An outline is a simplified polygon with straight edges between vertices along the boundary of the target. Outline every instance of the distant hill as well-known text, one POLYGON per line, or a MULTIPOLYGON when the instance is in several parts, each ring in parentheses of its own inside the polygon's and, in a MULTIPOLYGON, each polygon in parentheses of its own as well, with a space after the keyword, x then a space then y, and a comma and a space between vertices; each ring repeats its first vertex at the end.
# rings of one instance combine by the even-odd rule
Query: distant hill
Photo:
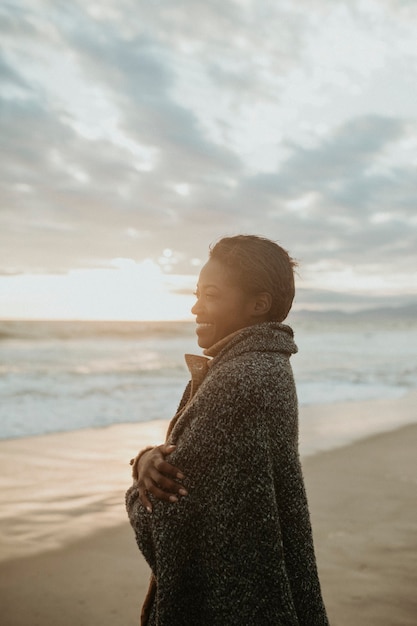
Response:
POLYGON ((413 303, 407 305, 396 307, 379 307, 350 312, 339 310, 324 310, 322 311, 303 309, 291 312, 291 319, 315 320, 319 321, 332 320, 362 320, 366 321, 377 320, 385 321, 396 320, 404 320, 417 321, 417 303, 413 303))

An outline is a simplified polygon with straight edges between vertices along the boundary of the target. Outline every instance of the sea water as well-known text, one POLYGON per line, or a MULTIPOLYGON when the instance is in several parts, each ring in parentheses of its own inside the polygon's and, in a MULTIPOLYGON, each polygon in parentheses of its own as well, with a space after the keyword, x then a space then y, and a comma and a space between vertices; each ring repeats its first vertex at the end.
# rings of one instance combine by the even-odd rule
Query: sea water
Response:
MULTIPOLYGON (((117 423, 142 422, 172 418, 189 375, 183 357, 184 353, 201 353, 196 341, 195 328, 193 322, 50 322, 0 321, 0 439, 13 438, 105 426, 117 423)), ((364 320, 337 317, 324 320, 303 319, 300 315, 292 323, 299 352, 291 358, 300 405, 399 397, 417 386, 417 322, 410 320, 364 320)))

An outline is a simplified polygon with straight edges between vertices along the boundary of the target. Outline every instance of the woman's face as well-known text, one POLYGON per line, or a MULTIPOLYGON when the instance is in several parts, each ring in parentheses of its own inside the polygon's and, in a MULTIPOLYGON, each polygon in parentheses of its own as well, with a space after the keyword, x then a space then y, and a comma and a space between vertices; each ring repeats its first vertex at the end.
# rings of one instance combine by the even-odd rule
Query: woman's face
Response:
POLYGON ((190 311, 196 316, 198 344, 203 348, 208 348, 226 336, 238 330, 249 326, 258 321, 253 310, 255 299, 245 294, 241 288, 233 284, 221 263, 214 259, 210 259, 202 269, 200 273, 196 291, 197 301, 190 311))

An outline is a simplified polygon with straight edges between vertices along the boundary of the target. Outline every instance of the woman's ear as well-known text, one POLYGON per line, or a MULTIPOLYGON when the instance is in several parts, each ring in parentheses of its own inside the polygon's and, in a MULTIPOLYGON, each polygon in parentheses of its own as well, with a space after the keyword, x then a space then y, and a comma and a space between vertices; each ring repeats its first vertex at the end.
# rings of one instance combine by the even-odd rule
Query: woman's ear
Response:
POLYGON ((271 308, 272 304, 272 297, 270 293, 266 292, 260 292, 254 297, 253 312, 253 316, 258 317, 266 316, 269 312, 271 308))

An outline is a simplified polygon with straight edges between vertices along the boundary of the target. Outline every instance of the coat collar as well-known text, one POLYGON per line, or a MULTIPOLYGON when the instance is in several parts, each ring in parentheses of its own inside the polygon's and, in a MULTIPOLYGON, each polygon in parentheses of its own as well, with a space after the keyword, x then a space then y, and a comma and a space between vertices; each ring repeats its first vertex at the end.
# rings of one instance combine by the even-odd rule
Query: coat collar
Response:
POLYGON ((204 356, 200 355, 185 354, 185 360, 191 375, 191 398, 195 393, 207 374, 213 362, 214 358, 222 352, 226 346, 233 345, 249 337, 256 339, 257 336, 261 337, 266 333, 266 340, 269 347, 272 347, 274 343, 271 333, 278 333, 281 337, 279 349, 283 348, 282 342, 287 345, 285 347, 289 354, 298 351, 293 341, 293 332, 290 327, 281 323, 273 322, 265 322, 256 325, 237 330, 222 339, 209 348, 204 350, 204 356))

